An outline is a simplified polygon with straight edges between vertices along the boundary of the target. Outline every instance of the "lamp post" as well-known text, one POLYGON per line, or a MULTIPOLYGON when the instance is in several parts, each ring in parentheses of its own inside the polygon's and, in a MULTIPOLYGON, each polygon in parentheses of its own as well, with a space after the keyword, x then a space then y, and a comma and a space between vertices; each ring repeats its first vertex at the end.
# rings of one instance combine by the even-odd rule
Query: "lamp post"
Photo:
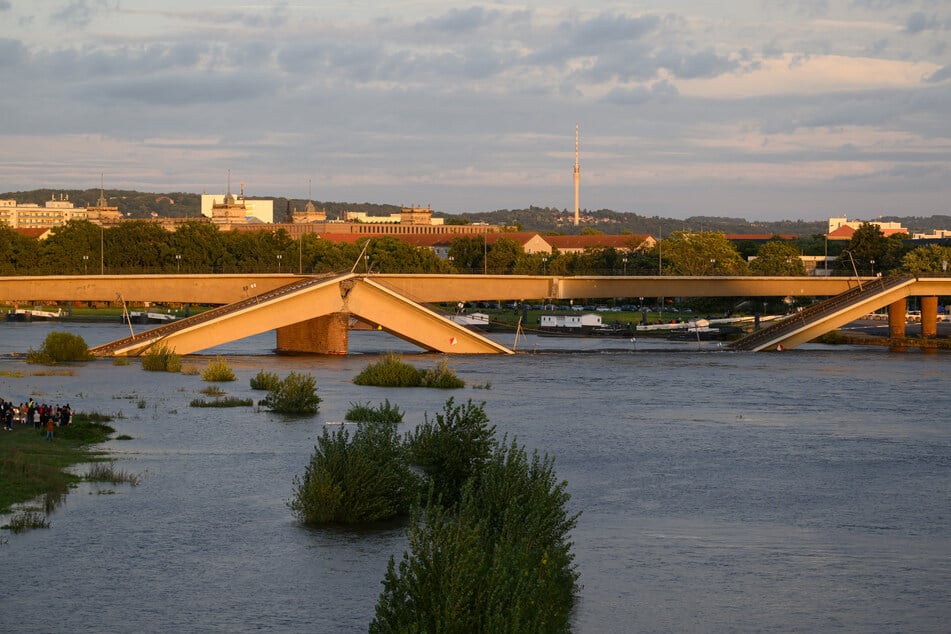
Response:
POLYGON ((100 275, 104 275, 104 230, 101 224, 100 227, 100 275))
POLYGON ((547 275, 547 267, 548 257, 546 256, 542 256, 543 271, 543 275, 547 275))
POLYGON ((948 260, 943 260, 942 263, 942 269, 943 273, 947 274, 948 264, 948 260))
POLYGON ((875 276, 875 272, 874 267, 875 261, 874 259, 870 259, 871 272, 873 277, 875 276))
POLYGON ((369 258, 370 258, 369 254, 365 254, 364 256, 365 264, 365 272, 369 274, 369 258))
POLYGON ((84 255, 82 256, 83 260, 84 270, 84 275, 88 275, 88 263, 89 257, 88 255, 84 255))
POLYGON ((626 276, 627 274, 627 270, 628 258, 629 257, 626 256, 622 257, 623 269, 623 275, 626 276))
POLYGON ((281 273, 282 259, 282 254, 277 254, 276 257, 278 265, 278 270, 279 274, 281 273))
POLYGON ((713 275, 715 274, 716 264, 716 259, 712 258, 710 259, 711 269, 711 273, 709 274, 713 275))
POLYGON ((450 266, 450 271, 454 270, 454 256, 450 255, 446 257, 448 261, 450 266))
POLYGON ((487 238, 486 234, 483 234, 484 257, 484 275, 487 275, 487 238))
POLYGON ((181 254, 176 254, 175 256, 177 269, 177 273, 180 273, 180 267, 182 256, 181 254))

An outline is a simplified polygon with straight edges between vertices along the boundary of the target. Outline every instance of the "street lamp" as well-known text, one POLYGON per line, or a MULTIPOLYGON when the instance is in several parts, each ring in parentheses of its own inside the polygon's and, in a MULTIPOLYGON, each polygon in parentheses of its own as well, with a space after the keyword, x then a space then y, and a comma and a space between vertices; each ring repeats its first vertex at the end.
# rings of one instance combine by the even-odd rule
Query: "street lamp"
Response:
POLYGON ((84 270, 84 275, 88 275, 88 263, 89 257, 88 255, 84 255, 82 256, 83 260, 84 270))
POLYGON ((278 265, 278 269, 279 275, 281 271, 282 259, 282 254, 277 254, 276 257, 278 265))
POLYGON ((943 260, 942 263, 942 269, 943 273, 947 273, 948 265, 948 260, 943 260))
POLYGON ((717 259, 712 258, 710 259, 711 267, 711 275, 715 274, 716 260, 717 259))
POLYGON ((874 259, 870 259, 871 272, 873 277, 875 276, 875 272, 874 267, 875 261, 874 259))
POLYGON ((369 258, 370 258, 369 254, 365 254, 364 256, 365 264, 365 269, 366 273, 369 273, 369 258))
POLYGON ((625 277, 627 274, 627 268, 628 258, 629 257, 626 256, 622 257, 623 269, 623 273, 625 277))
POLYGON ((175 256, 177 269, 177 273, 180 273, 180 267, 182 256, 181 254, 176 254, 175 256))

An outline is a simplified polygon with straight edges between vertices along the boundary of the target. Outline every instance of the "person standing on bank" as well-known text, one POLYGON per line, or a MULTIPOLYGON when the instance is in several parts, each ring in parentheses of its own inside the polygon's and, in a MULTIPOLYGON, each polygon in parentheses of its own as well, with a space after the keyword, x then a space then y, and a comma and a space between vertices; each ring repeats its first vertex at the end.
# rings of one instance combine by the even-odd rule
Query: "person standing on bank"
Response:
POLYGON ((52 417, 47 419, 46 426, 47 431, 46 436, 46 441, 52 441, 53 439, 54 421, 52 417))

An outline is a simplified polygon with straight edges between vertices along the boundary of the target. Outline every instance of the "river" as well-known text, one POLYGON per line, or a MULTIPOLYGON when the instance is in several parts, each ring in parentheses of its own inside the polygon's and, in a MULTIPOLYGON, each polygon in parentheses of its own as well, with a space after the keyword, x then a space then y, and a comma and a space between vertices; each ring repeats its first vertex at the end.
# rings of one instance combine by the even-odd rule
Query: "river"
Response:
MULTIPOLYGON (((134 439, 106 443, 124 469, 144 476, 139 487, 83 484, 51 517, 52 528, 7 536, 0 550, 0 631, 57 632, 275 631, 364 632, 373 614, 388 559, 401 554, 406 542, 399 527, 367 531, 307 529, 298 524, 286 505, 326 421, 340 421, 351 403, 389 399, 407 412, 404 430, 441 409, 447 398, 482 400, 499 433, 554 456, 558 476, 568 482, 571 510, 582 512, 572 540, 583 587, 574 619, 576 632, 786 631, 947 632, 951 618, 951 434, 947 354, 890 353, 883 349, 810 346, 780 353, 730 353, 708 344, 615 340, 520 340, 518 356, 452 357, 449 364, 471 387, 453 391, 357 387, 350 380, 382 351, 415 349, 382 333, 354 332, 349 357, 273 357, 273 332, 211 350, 227 357, 239 380, 221 386, 229 395, 259 399, 248 380, 260 370, 309 372, 317 378, 322 412, 311 420, 288 420, 253 408, 193 409, 187 404, 207 385, 196 375, 150 373, 104 360, 76 366, 72 376, 33 376, 39 368, 7 356, 0 357, 0 371, 25 373, 24 378, 0 377, 0 396, 13 400, 33 399, 119 415, 112 425, 134 439)), ((110 324, 0 324, 0 355, 39 346, 49 329, 71 330, 94 346, 123 336, 123 326, 110 324)), ((409 361, 430 368, 439 357, 424 354, 409 361)))

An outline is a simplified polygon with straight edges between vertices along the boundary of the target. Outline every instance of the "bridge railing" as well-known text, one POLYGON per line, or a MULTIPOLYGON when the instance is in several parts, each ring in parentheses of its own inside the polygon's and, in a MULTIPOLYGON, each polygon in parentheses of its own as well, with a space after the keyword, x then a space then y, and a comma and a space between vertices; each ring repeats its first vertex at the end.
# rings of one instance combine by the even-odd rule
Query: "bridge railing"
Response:
POLYGON ((735 350, 753 350, 761 345, 790 333, 801 327, 838 312, 843 308, 852 305, 863 299, 875 296, 902 285, 913 279, 911 275, 896 275, 873 279, 822 302, 810 306, 784 319, 769 325, 734 342, 731 347, 735 350))
POLYGON ((196 315, 184 318, 171 323, 162 325, 139 334, 105 344, 91 349, 90 353, 101 356, 106 355, 113 351, 142 340, 146 336, 151 339, 160 338, 189 327, 207 322, 250 306, 282 296, 341 277, 340 273, 331 273, 295 281, 287 285, 257 295, 253 295, 233 303, 213 308, 196 315))

